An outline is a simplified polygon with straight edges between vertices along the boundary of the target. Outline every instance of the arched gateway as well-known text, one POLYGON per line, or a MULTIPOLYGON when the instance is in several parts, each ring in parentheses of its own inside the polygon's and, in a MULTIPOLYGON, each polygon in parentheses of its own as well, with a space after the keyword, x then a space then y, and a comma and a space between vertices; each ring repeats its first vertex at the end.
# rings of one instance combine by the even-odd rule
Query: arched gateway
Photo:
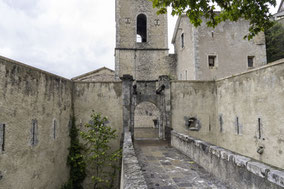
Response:
MULTIPOLYGON (((139 106, 144 104, 144 108, 140 108, 140 113, 147 110, 145 108, 145 104, 149 103, 155 106, 159 110, 158 125, 156 130, 154 129, 151 131, 148 129, 140 130, 140 134, 142 137, 144 133, 147 136, 147 134, 151 135, 151 133, 146 133, 146 132, 157 132, 157 138, 161 140, 165 140, 169 136, 170 130, 170 113, 171 109, 170 104, 170 82, 168 76, 160 76, 159 80, 145 81, 140 80, 134 81, 132 76, 128 75, 124 75, 121 79, 122 80, 123 106, 123 121, 124 131, 128 130, 132 133, 132 137, 134 137, 135 123, 135 112, 139 111, 139 106)), ((152 137, 145 137, 148 138, 152 138, 152 137)), ((155 128, 155 125, 152 127, 155 128)))

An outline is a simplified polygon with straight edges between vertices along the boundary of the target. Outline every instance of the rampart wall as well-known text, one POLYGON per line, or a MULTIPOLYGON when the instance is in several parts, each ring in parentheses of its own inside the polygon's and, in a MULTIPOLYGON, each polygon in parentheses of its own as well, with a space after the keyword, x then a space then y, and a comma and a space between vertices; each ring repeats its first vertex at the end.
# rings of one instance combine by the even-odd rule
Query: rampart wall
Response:
POLYGON ((28 66, 2 57, 0 57, 0 135, 1 148, 0 153, 0 188, 6 189, 25 188, 59 188, 67 179, 69 174, 66 162, 69 144, 68 127, 71 113, 71 99, 72 83, 68 80, 28 66))
MULTIPOLYGON (((100 113, 108 118, 109 122, 108 124, 113 128, 117 130, 117 134, 118 136, 117 140, 111 142, 112 149, 118 149, 120 146, 120 141, 123 128, 122 101, 122 82, 74 82, 74 113, 76 120, 76 127, 82 130, 84 129, 84 124, 89 122, 91 118, 90 117, 93 109, 95 113, 100 113)), ((84 188, 93 188, 90 175, 91 175, 92 171, 88 170, 89 177, 86 178, 84 184, 84 188)))
POLYGON ((230 77, 218 80, 216 82, 174 81, 171 84, 172 115, 172 126, 175 131, 186 134, 224 148, 243 155, 283 169, 284 165, 284 131, 283 125, 284 121, 284 97, 284 60, 230 77), (193 131, 188 128, 186 118, 195 117, 199 121, 201 126, 199 131, 193 131))

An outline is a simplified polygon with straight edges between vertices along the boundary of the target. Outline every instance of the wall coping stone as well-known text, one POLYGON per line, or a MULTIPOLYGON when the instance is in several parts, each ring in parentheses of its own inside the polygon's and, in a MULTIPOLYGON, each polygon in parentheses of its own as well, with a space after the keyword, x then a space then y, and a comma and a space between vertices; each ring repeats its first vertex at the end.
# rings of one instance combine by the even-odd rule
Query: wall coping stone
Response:
POLYGON ((35 67, 25 64, 21 62, 10 59, 6 57, 0 56, 0 61, 4 61, 8 63, 23 67, 36 71, 37 71, 50 76, 59 78, 64 80, 71 81, 70 79, 65 78, 61 76, 59 76, 55 74, 45 71, 35 67))
POLYGON ((125 132, 124 135, 123 151, 122 156, 122 171, 121 176, 123 185, 123 189, 146 189, 148 188, 140 166, 134 150, 133 144, 130 132, 125 132))
POLYGON ((256 160, 243 156, 222 148, 198 139, 196 139, 187 135, 179 133, 173 130, 171 132, 172 136, 176 137, 184 141, 185 142, 193 140, 195 145, 196 146, 202 149, 203 148, 209 148, 208 152, 217 157, 226 160, 235 164, 236 166, 245 168, 250 172, 277 185, 281 187, 284 187, 284 170, 276 168, 270 167, 270 166, 256 160), (202 147, 203 144, 206 147, 202 147))

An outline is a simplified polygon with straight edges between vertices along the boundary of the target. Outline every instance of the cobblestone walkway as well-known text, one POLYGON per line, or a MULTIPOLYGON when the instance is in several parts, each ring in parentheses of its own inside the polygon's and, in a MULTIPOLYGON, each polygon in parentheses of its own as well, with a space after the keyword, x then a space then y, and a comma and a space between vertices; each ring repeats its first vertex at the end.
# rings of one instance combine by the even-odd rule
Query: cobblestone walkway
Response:
POLYGON ((211 188, 218 189, 224 189, 229 187, 208 173, 201 167, 195 163, 189 158, 170 146, 166 142, 156 141, 135 141, 135 150, 149 189, 207 189, 211 188))

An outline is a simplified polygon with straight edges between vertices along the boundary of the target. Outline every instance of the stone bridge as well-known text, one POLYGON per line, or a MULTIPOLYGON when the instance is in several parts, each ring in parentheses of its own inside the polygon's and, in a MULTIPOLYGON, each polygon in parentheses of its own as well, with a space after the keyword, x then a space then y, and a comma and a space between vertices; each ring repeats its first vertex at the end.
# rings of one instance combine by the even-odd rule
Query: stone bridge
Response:
MULTIPOLYGON (((155 189, 163 189, 216 188, 229 188, 250 189, 254 188, 273 189, 284 188, 284 171, 269 166, 261 162, 238 154, 233 152, 172 130, 170 126, 171 111, 170 86, 170 80, 165 76, 160 76, 159 80, 155 81, 134 81, 131 76, 126 75, 122 78, 123 94, 123 115, 124 133, 123 152, 121 182, 121 188, 126 189, 155 189), (135 130, 134 123, 134 112, 136 105, 145 101, 150 102, 157 106, 160 111, 159 136, 156 140, 135 140, 134 135, 135 130)), ((194 129, 198 129, 198 125, 194 129)))
POLYGON ((221 148, 179 133, 172 131, 171 144, 167 141, 157 140, 141 140, 133 142, 130 132, 125 132, 124 136, 121 184, 121 189, 191 189, 214 188, 219 189, 226 188, 253 189, 251 188, 276 189, 284 188, 284 173, 278 170, 256 161, 221 148))

